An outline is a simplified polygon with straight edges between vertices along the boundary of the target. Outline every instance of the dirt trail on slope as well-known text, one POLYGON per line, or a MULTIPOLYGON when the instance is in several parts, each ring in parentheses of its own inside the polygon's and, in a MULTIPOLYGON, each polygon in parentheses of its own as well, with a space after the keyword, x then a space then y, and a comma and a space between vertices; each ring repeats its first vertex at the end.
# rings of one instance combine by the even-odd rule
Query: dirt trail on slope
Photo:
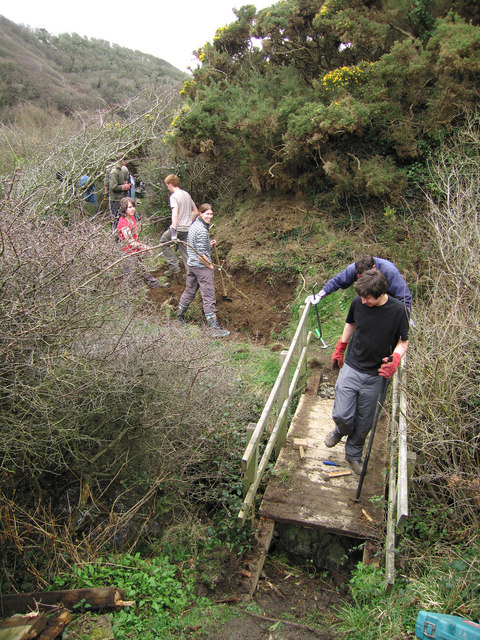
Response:
MULTIPOLYGON (((253 274, 243 269, 228 270, 228 276, 224 275, 226 297, 230 298, 232 302, 224 300, 224 294, 219 273, 215 272, 215 285, 219 324, 232 332, 232 337, 247 340, 264 345, 270 343, 272 334, 277 334, 288 325, 290 318, 290 306, 295 294, 297 283, 296 276, 274 275, 270 273, 261 273, 253 274)), ((170 288, 154 289, 148 292, 149 299, 153 301, 164 314, 175 315, 179 299, 185 287, 183 265, 180 272, 168 280, 171 284, 170 288)), ((204 323, 199 292, 189 310, 187 317, 188 322, 200 324, 204 323)), ((165 266, 152 274, 163 280, 162 276, 165 266)))

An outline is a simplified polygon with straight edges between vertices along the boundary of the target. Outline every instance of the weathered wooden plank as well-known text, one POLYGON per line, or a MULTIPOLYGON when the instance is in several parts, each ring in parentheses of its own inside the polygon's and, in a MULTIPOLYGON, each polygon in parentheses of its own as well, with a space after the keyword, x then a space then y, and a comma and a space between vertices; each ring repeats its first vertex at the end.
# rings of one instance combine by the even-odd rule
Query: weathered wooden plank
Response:
POLYGON ((103 587, 101 588, 92 588, 57 591, 52 591, 4 595, 0 594, 0 613, 2 617, 6 617, 16 613, 23 613, 27 611, 36 609, 38 604, 42 604, 55 605, 60 604, 69 609, 83 600, 93 608, 98 609, 116 607, 124 598, 124 590, 111 587, 103 587))
POLYGON ((407 407, 405 390, 406 382, 406 354, 402 359, 400 368, 401 374, 400 383, 401 387, 400 392, 400 398, 398 422, 398 467, 397 490, 397 526, 401 524, 404 519, 408 517, 408 471, 407 448, 407 430, 406 415, 407 407))
POLYGON ((47 618, 42 612, 24 616, 13 616, 7 620, 0 622, 0 640, 29 640, 38 636, 38 634, 47 626, 47 618))
POLYGON ((46 628, 42 631, 37 640, 53 640, 62 634, 63 629, 72 621, 72 613, 67 609, 60 609, 48 617, 46 628))
POLYGON ((277 401, 281 383, 285 374, 289 369, 293 355, 298 346, 300 338, 308 320, 308 313, 310 305, 309 302, 303 311, 300 320, 288 351, 279 373, 262 412, 250 441, 247 445, 242 461, 242 469, 244 469, 245 461, 251 456, 251 451, 257 444, 262 435, 269 417, 274 405, 277 401))
POLYGON ((255 534, 253 548, 246 556, 247 560, 248 573, 242 581, 242 586, 245 592, 241 599, 248 602, 253 595, 257 587, 258 583, 271 542, 273 535, 275 522, 260 517, 255 534))
POLYGON ((373 495, 384 496, 385 478, 385 420, 379 421, 360 502, 354 503, 359 478, 354 473, 348 476, 334 477, 325 482, 325 473, 350 469, 344 458, 344 445, 342 441, 334 449, 326 449, 323 439, 333 426, 331 415, 334 400, 321 398, 312 394, 304 394, 288 434, 289 445, 283 449, 275 467, 275 475, 269 482, 259 511, 263 517, 300 526, 318 527, 334 533, 366 539, 378 537, 384 526, 384 509, 369 503, 373 495), (308 442, 304 458, 300 459, 293 447, 293 441, 300 437, 308 442), (322 460, 336 462, 338 467, 326 466, 322 460), (365 507, 374 522, 369 521, 362 513, 365 507))

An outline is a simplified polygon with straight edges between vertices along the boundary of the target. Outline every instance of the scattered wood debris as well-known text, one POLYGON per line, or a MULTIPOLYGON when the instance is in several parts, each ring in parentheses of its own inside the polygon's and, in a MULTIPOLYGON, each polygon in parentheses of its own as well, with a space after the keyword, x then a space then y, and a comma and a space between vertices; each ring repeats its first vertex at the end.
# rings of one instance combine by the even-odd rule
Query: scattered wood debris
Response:
MULTIPOLYGON (((72 590, 0 595, 0 615, 7 619, 0 620, 0 640, 54 640, 63 634, 64 629, 68 626, 69 632, 72 621, 72 614, 70 610, 76 605, 83 604, 88 605, 93 610, 134 606, 136 602, 124 600, 125 594, 124 590, 111 587, 100 588, 78 589, 72 590), (39 611, 42 607, 46 611, 39 611)), ((89 638, 91 629, 102 628, 102 639, 113 640, 113 632, 108 614, 96 616, 84 616, 80 618, 84 623, 78 636, 84 638, 86 633, 89 638)), ((78 623, 77 619, 74 624, 78 623)))
POLYGON ((31 610, 36 610, 43 605, 44 607, 61 605, 67 609, 71 609, 76 605, 82 602, 88 605, 93 609, 113 608, 131 606, 135 603, 124 601, 125 593, 123 589, 117 589, 113 587, 104 587, 100 588, 94 588, 78 589, 59 591, 51 591, 28 593, 5 595, 0 595, 0 616, 5 617, 9 616, 15 613, 25 613, 31 610))

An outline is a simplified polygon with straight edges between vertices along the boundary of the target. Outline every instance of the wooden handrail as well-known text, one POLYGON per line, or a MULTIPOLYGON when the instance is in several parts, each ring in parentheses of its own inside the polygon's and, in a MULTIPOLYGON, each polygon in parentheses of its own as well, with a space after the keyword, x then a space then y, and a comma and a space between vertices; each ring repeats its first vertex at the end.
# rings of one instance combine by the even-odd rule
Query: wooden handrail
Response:
POLYGON ((404 356, 398 371, 395 375, 393 381, 392 408, 390 436, 389 479, 389 496, 387 512, 387 531, 385 543, 385 592, 390 592, 395 581, 395 540, 396 536, 395 527, 400 525, 408 515, 408 468, 406 410, 406 356, 404 356))
POLYGON ((298 390, 306 376, 306 366, 307 348, 312 336, 312 332, 307 332, 308 313, 311 306, 309 302, 303 307, 299 307, 302 312, 294 337, 287 352, 282 352, 282 363, 279 373, 263 409, 261 415, 252 432, 241 461, 241 467, 244 478, 244 501, 238 516, 238 524, 243 525, 253 510, 255 496, 271 456, 275 452, 276 458, 285 442, 288 412, 293 397, 298 390), (275 417, 275 422, 259 462, 259 448, 270 417, 275 417), (300 355, 290 383, 291 371, 295 351, 300 355))

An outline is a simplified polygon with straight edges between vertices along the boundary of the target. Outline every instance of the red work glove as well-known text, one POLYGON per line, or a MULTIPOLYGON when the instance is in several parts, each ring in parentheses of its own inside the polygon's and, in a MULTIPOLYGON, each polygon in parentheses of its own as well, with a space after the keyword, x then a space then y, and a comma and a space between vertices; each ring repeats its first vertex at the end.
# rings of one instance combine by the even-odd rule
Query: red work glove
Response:
POLYGON ((388 357, 383 358, 384 365, 383 363, 379 370, 379 375, 383 377, 388 379, 392 377, 398 368, 401 360, 400 353, 394 352, 390 358, 388 357))
POLYGON ((348 345, 348 342, 344 342, 340 339, 337 344, 331 358, 332 368, 333 370, 337 365, 340 369, 343 365, 343 355, 348 345))

